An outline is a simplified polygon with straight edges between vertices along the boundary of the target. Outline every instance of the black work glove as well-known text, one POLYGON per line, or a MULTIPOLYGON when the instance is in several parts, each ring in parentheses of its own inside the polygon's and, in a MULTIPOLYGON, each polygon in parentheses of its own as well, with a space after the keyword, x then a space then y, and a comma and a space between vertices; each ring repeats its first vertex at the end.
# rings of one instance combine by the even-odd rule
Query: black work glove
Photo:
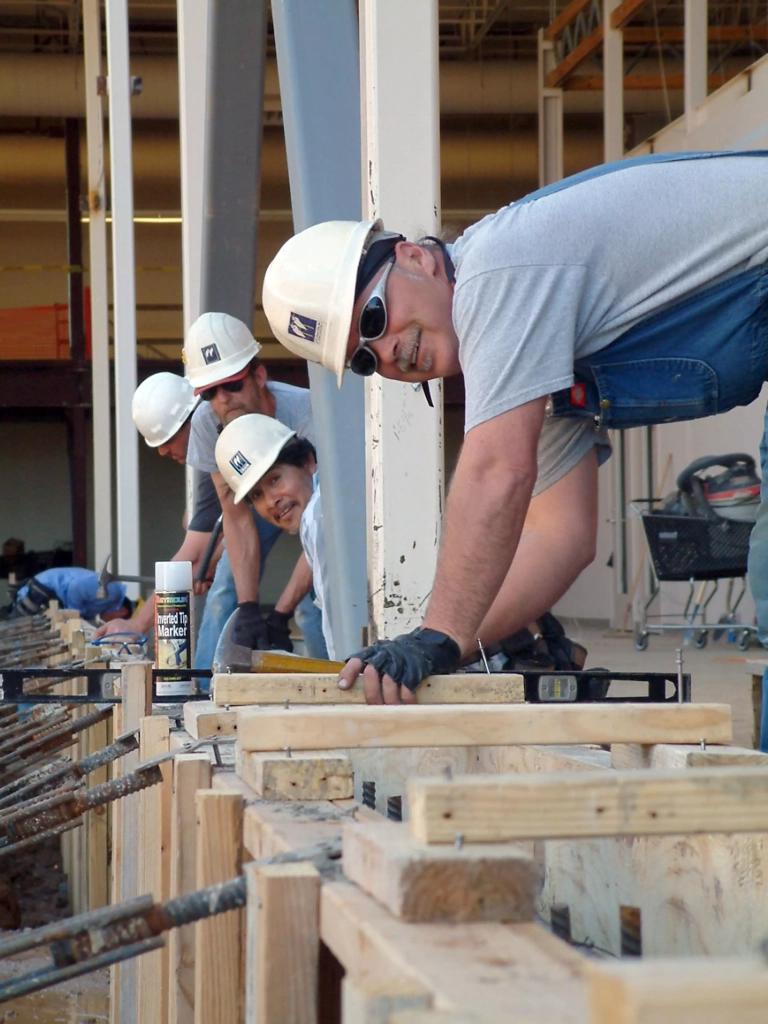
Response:
POLYGON ((236 645, 248 648, 252 650, 267 650, 271 649, 268 625, 261 612, 258 602, 253 601, 239 602, 238 613, 233 633, 233 641, 236 645))
POLYGON ((278 650, 283 650, 289 652, 293 652, 293 645, 290 636, 289 623, 293 613, 283 613, 273 609, 268 616, 266 620, 269 638, 272 647, 278 650))
POLYGON ((361 660, 364 665, 372 665, 382 677, 386 674, 399 684, 414 693, 425 677, 435 674, 450 673, 458 668, 461 657, 460 646, 449 636, 435 630, 419 628, 410 633, 401 635, 392 640, 383 640, 366 648, 352 656, 361 660))

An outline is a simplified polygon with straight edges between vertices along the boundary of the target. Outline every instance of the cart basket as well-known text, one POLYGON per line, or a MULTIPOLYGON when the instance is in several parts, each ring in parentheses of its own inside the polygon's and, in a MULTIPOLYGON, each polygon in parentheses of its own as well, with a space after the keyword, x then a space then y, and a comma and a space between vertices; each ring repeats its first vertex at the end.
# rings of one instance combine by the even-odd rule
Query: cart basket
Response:
POLYGON ((746 575, 750 533, 754 524, 719 517, 715 519, 663 514, 659 512, 640 513, 655 573, 659 581, 712 580, 722 578, 742 577, 746 575))

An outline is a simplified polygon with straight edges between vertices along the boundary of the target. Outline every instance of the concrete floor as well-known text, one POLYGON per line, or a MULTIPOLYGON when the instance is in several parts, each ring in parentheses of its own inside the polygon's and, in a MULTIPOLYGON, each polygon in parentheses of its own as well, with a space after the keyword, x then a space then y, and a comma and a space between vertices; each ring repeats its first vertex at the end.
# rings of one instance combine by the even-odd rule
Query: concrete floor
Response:
MULTIPOLYGON (((684 668, 692 676, 692 699, 696 702, 732 704, 734 745, 753 747, 753 718, 751 696, 751 678, 746 662, 763 659, 768 660, 768 652, 756 644, 743 653, 735 644, 728 643, 726 637, 715 643, 710 636, 706 649, 698 650, 692 645, 683 648, 684 668)), ((563 623, 570 638, 584 645, 589 652, 586 667, 602 667, 617 671, 638 670, 676 672, 676 651, 683 643, 683 632, 672 631, 650 636, 648 648, 642 652, 635 650, 632 634, 620 634, 605 627, 570 620, 563 623)), ((630 689, 632 684, 615 683, 611 692, 620 693, 640 692, 630 689)))

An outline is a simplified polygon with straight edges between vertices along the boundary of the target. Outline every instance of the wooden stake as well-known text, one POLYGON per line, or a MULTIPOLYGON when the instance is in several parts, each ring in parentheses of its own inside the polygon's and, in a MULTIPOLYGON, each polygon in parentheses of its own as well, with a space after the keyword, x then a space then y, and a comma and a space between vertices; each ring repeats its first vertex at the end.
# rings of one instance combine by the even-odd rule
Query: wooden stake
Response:
POLYGON ((258 708, 238 712, 238 742, 243 750, 263 751, 316 749, 321 737, 326 749, 520 744, 697 742, 704 737, 709 743, 728 743, 731 739, 731 710, 729 705, 701 704, 532 704, 518 705, 417 707, 407 706, 258 708))
MULTIPOLYGON (((139 849, 138 886, 140 893, 151 893, 157 902, 163 902, 170 898, 170 838, 173 764, 169 761, 160 766, 164 778, 161 784, 141 791, 139 802, 139 828, 135 841, 139 849)), ((168 1024, 169 957, 167 943, 163 948, 144 955, 137 960, 138 1024, 168 1024)), ((139 756, 142 761, 169 752, 170 719, 162 716, 142 718, 139 756)))
MULTIPOLYGON (((211 788, 212 767, 208 754, 179 754, 174 761, 174 787, 171 817, 171 859, 170 892, 171 898, 194 890, 196 885, 196 792, 211 788)), ((169 937, 169 1024, 194 1024, 195 960, 195 925, 188 925, 171 931, 169 937)))
MULTIPOLYGON (((241 911, 233 911, 196 923, 194 1024, 239 1024, 241 1001, 241 911)), ((230 879, 241 873, 243 798, 238 792, 198 791, 196 798, 197 819, 196 888, 201 888, 230 879)))
POLYGON ((531 776, 465 777, 457 780, 412 779, 409 786, 411 832, 420 842, 449 843, 460 834, 465 842, 492 842, 534 839, 703 833, 768 832, 768 772, 763 768, 701 769, 688 772, 611 771, 590 773, 559 773, 531 776))
POLYGON ((677 744, 655 744, 651 745, 631 744, 611 744, 611 767, 618 769, 630 769, 649 768, 667 770, 675 768, 728 767, 740 766, 747 767, 768 767, 768 754, 747 748, 733 747, 707 747, 703 749, 701 745, 677 744))
POLYGON ((260 866, 245 865, 248 882, 246 1024, 316 1024, 318 996, 319 916, 320 875, 311 863, 298 863, 260 866))
POLYGON ((236 758, 236 772, 262 799, 275 800, 328 800, 352 798, 354 789, 352 766, 348 757, 339 753, 299 752, 290 756, 282 754, 266 754, 243 751, 238 747, 236 758))
POLYGON ((407 1009, 418 1010, 428 1009, 432 1003, 431 994, 421 986, 407 979, 390 979, 367 975, 358 978, 347 975, 342 981, 342 1019, 345 1024, 389 1024, 393 1014, 407 1009))

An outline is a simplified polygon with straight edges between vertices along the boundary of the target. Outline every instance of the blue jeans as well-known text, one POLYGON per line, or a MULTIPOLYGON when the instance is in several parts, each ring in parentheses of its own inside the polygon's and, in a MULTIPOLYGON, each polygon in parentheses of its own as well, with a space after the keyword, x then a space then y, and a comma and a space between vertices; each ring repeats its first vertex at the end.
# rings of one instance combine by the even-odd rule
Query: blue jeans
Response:
MULTIPOLYGON (((227 552, 225 551, 217 566, 213 583, 208 592, 203 616, 198 633, 194 662, 194 667, 200 669, 210 669, 218 639, 224 626, 238 604, 236 592, 227 552)), ((300 602, 295 611, 294 618, 304 637, 307 655, 316 658, 328 658, 327 650, 322 630, 322 612, 315 606, 310 593, 300 602)), ((262 567, 265 560, 262 556, 262 567)))

